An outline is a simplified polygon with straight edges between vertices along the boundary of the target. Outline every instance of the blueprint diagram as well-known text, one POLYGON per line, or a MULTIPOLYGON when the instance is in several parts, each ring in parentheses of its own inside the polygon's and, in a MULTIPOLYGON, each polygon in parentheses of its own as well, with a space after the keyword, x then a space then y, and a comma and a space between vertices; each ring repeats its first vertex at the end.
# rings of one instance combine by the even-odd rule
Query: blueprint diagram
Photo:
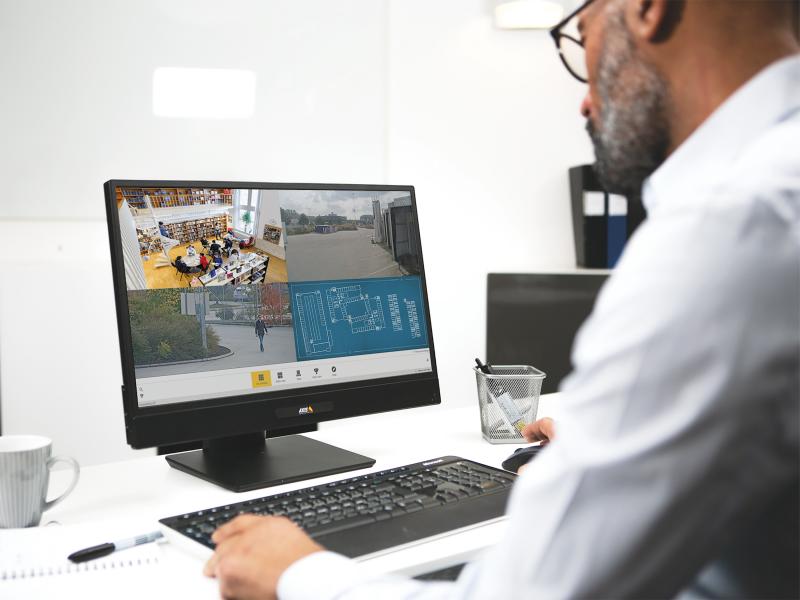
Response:
POLYGON ((298 360, 305 360, 422 348, 428 345, 428 328, 425 318, 421 281, 418 276, 289 283, 295 325, 294 330, 298 360))
POLYGON ((395 331, 402 331, 403 327, 399 307, 398 298, 396 293, 388 294, 389 307, 392 329, 395 331))
POLYGON ((303 346, 306 354, 311 355, 330 353, 332 344, 331 333, 327 325, 320 290, 308 293, 295 293, 295 308, 302 336, 303 346))
POLYGON ((419 323, 419 319, 416 302, 413 300, 403 299, 406 306, 411 335, 412 338, 416 338, 421 337, 421 332, 419 323))
POLYGON ((372 297, 362 292, 361 285, 352 285, 348 286, 336 286, 327 288, 326 293, 330 315, 331 324, 341 321, 345 321, 350 325, 351 333, 355 334, 371 331, 379 331, 385 327, 385 322, 381 300, 379 296, 372 297))

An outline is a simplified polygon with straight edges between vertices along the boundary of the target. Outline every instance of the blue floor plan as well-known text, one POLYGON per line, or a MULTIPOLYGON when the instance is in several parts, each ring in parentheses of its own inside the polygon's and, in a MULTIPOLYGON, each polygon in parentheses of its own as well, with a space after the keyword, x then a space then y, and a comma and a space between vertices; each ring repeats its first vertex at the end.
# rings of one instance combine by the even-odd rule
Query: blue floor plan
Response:
POLYGON ((428 346, 427 327, 423 308, 421 282, 418 276, 290 283, 290 291, 298 360, 304 360, 421 348, 428 346))

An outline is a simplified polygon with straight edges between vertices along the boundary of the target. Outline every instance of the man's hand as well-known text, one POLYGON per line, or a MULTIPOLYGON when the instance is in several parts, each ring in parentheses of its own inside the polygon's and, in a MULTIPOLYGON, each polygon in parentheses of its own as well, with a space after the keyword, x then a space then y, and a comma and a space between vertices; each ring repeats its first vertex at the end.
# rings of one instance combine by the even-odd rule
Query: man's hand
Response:
POLYGON ((204 575, 219 578, 220 593, 223 598, 250 599, 275 599, 278 579, 288 567, 299 559, 324 549, 286 517, 264 517, 252 515, 241 515, 217 529, 211 537, 216 544, 216 552, 204 566, 204 575))
POLYGON ((522 434, 528 442, 541 442, 543 446, 555 438, 555 425, 553 420, 549 417, 545 417, 527 425, 522 430, 522 434))
MULTIPOLYGON (((554 422, 551 418, 545 417, 525 426, 521 432, 528 442, 541 442, 542 447, 555 438, 555 426, 554 422)), ((517 473, 520 474, 525 470, 530 463, 526 463, 519 467, 517 473)))

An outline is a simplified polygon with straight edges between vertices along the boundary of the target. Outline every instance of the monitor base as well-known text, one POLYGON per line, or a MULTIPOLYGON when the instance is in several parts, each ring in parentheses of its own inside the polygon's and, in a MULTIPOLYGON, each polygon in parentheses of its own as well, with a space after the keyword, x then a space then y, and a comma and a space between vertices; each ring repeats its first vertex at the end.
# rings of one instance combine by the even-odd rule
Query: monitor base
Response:
POLYGON ((235 492, 242 492, 325 476, 373 466, 376 460, 304 436, 296 435, 265 440, 263 432, 219 440, 209 440, 204 443, 204 449, 169 455, 165 457, 170 466, 235 492))

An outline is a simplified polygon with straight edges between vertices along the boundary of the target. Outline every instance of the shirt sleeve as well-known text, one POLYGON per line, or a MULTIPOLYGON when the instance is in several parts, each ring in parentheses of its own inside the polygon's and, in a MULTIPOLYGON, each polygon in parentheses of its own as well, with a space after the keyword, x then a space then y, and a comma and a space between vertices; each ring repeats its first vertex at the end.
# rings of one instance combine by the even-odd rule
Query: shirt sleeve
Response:
POLYGON ((398 576, 376 575, 364 566, 341 555, 331 552, 318 552, 303 558, 290 566, 279 579, 277 591, 279 600, 373 600, 377 598, 428 600, 439 600, 450 597, 453 585, 449 583, 425 583, 398 576))

